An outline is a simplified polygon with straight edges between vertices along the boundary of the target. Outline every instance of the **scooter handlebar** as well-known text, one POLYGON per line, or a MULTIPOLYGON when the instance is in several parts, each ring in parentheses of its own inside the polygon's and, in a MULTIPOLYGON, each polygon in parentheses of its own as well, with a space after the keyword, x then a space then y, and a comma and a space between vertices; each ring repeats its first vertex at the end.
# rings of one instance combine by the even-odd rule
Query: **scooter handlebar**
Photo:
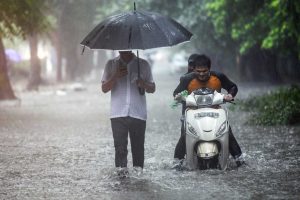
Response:
POLYGON ((233 99, 229 101, 226 101, 224 98, 224 103, 231 103, 231 104, 235 105, 237 104, 233 101, 235 100, 233 99))

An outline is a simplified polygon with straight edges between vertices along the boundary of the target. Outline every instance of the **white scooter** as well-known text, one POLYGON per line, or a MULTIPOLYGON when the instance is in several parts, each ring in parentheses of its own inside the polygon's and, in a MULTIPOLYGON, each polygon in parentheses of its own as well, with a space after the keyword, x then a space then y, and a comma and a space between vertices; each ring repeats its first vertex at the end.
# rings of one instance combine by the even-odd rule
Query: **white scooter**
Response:
POLYGON ((185 121, 186 145, 186 163, 188 168, 192 170, 197 169, 207 169, 218 168, 224 170, 226 170, 229 156, 229 132, 228 113, 226 109, 221 107, 220 105, 225 103, 224 98, 224 94, 222 94, 207 88, 202 88, 192 92, 191 94, 185 97, 179 94, 175 99, 178 100, 186 101, 185 121))

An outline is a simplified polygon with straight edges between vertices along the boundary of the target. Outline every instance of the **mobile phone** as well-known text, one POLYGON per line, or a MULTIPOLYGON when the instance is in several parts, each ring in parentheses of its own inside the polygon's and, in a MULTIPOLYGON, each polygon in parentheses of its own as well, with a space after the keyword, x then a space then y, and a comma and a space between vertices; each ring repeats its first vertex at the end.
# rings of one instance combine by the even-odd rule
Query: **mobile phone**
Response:
POLYGON ((121 62, 119 62, 119 66, 120 72, 126 73, 125 72, 127 73, 127 65, 125 63, 121 62))
POLYGON ((121 71, 127 71, 127 67, 124 63, 120 62, 119 63, 119 67, 121 71))

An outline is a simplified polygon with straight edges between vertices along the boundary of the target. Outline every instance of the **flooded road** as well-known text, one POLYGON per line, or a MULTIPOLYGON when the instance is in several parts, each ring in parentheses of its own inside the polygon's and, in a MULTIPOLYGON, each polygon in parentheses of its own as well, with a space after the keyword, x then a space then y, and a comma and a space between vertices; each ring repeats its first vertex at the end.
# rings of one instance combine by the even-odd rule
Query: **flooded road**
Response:
MULTIPOLYGON (((200 171, 176 171, 171 169, 174 149, 180 134, 180 115, 181 109, 171 109, 172 93, 178 82, 178 77, 170 76, 154 76, 157 83, 157 93, 147 95, 148 113, 145 147, 145 167, 142 174, 137 173, 131 168, 132 164, 130 144, 128 157, 129 177, 121 179, 117 176, 114 167, 114 154, 113 141, 109 118, 109 101, 110 95, 101 93, 99 84, 86 84, 87 90, 76 92, 70 89, 57 91, 55 87, 42 90, 38 93, 21 93, 17 94, 22 100, 21 105, 0 105, 0 199, 121 199, 213 199, 299 199, 300 193, 300 126, 281 126, 271 127, 242 125, 247 119, 248 114, 237 111, 229 113, 233 131, 243 151, 247 165, 237 169, 231 159, 229 168, 225 171, 214 170, 200 171)), ((243 98, 248 95, 269 88, 255 87, 248 87, 241 85, 237 98, 243 98)))

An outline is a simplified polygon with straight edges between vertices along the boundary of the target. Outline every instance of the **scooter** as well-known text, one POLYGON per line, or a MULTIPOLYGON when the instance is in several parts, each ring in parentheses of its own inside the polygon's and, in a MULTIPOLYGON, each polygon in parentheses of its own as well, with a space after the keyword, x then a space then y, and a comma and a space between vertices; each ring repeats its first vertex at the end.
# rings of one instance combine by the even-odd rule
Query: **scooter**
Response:
POLYGON ((202 170, 215 168, 224 170, 227 168, 229 156, 229 130, 228 113, 227 109, 220 106, 225 103, 224 99, 224 95, 208 88, 201 88, 184 97, 184 96, 177 97, 177 100, 181 98, 181 100, 186 102, 185 120, 186 146, 186 166, 191 170, 198 169, 202 170))

